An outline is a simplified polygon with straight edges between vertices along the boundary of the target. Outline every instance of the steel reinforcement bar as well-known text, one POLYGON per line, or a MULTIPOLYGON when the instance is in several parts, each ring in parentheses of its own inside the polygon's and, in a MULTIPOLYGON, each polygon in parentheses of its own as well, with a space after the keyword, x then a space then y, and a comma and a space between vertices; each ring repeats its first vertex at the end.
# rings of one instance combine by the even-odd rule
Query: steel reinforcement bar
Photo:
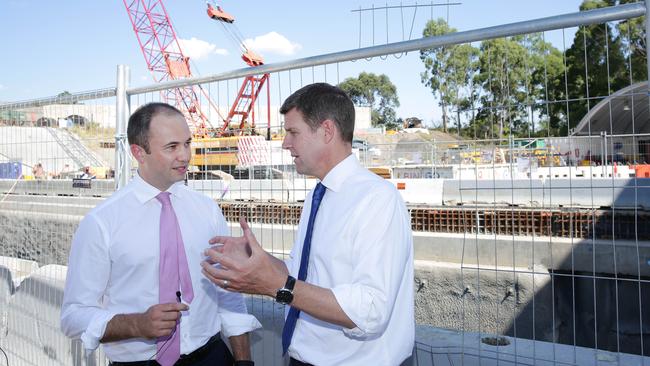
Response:
MULTIPOLYGON (((580 238, 592 239, 650 240, 650 226, 641 224, 650 219, 650 212, 645 211, 574 208, 570 209, 512 208, 478 207, 470 208, 418 206, 408 206, 411 216, 412 230, 418 232, 433 232, 497 235, 580 238)), ((220 205, 227 220, 231 222, 238 222, 240 217, 245 217, 249 222, 267 224, 297 225, 302 208, 302 203, 242 202, 221 201, 220 205)))

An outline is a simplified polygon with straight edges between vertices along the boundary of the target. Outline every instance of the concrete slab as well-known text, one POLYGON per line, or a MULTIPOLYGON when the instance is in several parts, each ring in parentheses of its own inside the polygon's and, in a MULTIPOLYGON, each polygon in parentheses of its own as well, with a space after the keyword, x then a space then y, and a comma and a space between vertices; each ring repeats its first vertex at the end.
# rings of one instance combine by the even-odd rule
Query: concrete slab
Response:
MULTIPOLYGON (((47 265, 39 268, 24 280, 11 298, 8 305, 8 329, 7 336, 1 340, 2 347, 7 354, 10 365, 39 366, 43 365, 64 366, 89 364, 80 341, 73 341, 66 337, 60 330, 60 312, 67 267, 59 265, 47 265)), ((96 359, 90 364, 97 364, 96 359)))
POLYGON ((37 262, 35 261, 5 256, 0 256, 0 266, 6 268, 10 272, 10 276, 12 280, 13 286, 15 289, 19 286, 22 280, 37 270, 39 266, 37 262))
POLYGON ((486 344, 486 341, 498 337, 493 334, 454 331, 420 325, 416 327, 416 345, 413 357, 403 366, 454 365, 472 366, 477 365, 485 366, 500 365, 504 366, 517 365, 546 365, 550 366, 575 365, 587 366, 594 365, 607 366, 612 365, 623 366, 650 366, 650 357, 628 354, 603 351, 589 348, 508 337, 499 337, 499 346, 486 344))
POLYGON ((4 338, 7 333, 8 307, 9 300, 14 291, 14 285, 12 279, 11 271, 7 268, 1 265, 0 266, 0 338, 4 338))

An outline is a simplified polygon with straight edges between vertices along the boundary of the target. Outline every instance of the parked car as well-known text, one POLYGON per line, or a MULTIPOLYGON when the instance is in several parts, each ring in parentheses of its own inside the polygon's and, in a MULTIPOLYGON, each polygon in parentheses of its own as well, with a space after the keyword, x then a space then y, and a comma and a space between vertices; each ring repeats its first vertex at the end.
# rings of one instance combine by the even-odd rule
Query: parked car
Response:
POLYGON ((367 141, 360 139, 353 139, 352 143, 352 147, 353 149, 357 149, 360 151, 367 151, 368 147, 368 145, 367 141))

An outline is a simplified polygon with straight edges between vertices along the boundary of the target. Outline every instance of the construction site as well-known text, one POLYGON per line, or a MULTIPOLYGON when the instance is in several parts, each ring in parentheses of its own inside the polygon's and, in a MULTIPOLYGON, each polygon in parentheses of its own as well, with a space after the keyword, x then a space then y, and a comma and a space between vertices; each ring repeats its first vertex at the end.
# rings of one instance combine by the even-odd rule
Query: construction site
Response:
MULTIPOLYGON (((416 343, 412 356, 401 365, 650 365, 650 228, 644 224, 650 220, 650 86, 646 80, 630 80, 626 86, 595 98, 590 94, 551 99, 548 87, 534 102, 490 101, 481 106, 454 105, 458 131, 409 125, 408 121, 391 130, 376 122, 377 110, 367 103, 355 104, 355 128, 352 152, 364 167, 395 185, 409 209, 414 242, 416 343), (508 113, 519 108, 540 126, 551 123, 550 108, 560 104, 560 118, 569 119, 582 105, 586 100, 587 110, 561 134, 516 134, 508 113), (490 112, 492 135, 461 132, 490 112)), ((210 1, 201 16, 234 44, 245 67, 212 75, 194 75, 190 58, 184 54, 173 22, 162 1, 123 0, 125 10, 135 35, 132 52, 140 52, 154 81, 144 86, 130 86, 131 70, 142 65, 117 65, 117 82, 113 86, 28 100, 0 102, 0 243, 0 345, 9 365, 109 365, 103 351, 85 352, 80 341, 67 339, 59 330, 59 316, 72 237, 82 217, 128 183, 138 169, 125 136, 127 119, 139 106, 155 100, 172 104, 183 113, 192 133, 192 156, 184 184, 218 202, 233 235, 240 235, 239 218, 245 217, 266 250, 282 260, 291 252, 305 199, 319 179, 297 173, 291 154, 281 147, 285 132, 279 106, 295 89, 315 81, 336 84, 355 72, 360 60, 399 64, 404 60, 394 55, 423 54, 428 50, 499 40, 523 39, 577 27, 605 28, 645 18, 648 7, 641 1, 485 28, 385 43, 276 63, 266 63, 262 55, 250 47, 237 27, 239 16, 210 1)), ((284 365, 287 361, 279 346, 285 307, 261 297, 246 297, 248 308, 264 326, 251 338, 254 362, 263 365, 284 365)), ((411 10, 411 6, 359 9, 373 14, 411 10)), ((636 53, 626 52, 630 66, 636 53)))

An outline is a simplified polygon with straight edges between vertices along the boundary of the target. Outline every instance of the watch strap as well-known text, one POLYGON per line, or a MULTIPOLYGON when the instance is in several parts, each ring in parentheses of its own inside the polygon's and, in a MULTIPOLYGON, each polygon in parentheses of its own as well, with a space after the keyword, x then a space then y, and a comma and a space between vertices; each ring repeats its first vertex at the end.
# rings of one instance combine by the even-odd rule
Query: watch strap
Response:
POLYGON ((284 289, 291 291, 293 291, 293 290, 295 286, 296 280, 297 279, 290 275, 289 275, 284 286, 284 289))

